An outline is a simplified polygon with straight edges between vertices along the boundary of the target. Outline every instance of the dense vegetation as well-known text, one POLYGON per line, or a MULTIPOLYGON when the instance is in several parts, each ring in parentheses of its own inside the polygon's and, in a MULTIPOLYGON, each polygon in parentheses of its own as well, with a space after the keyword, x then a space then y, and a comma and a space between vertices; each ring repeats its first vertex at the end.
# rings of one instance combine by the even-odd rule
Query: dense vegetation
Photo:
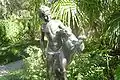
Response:
POLYGON ((67 76, 69 80, 120 80, 120 0, 50 0, 53 2, 50 2, 46 0, 0 0, 0 64, 7 64, 7 63, 21 59, 24 59, 26 65, 24 70, 17 71, 13 72, 12 71, 10 75, 4 77, 5 80, 45 80, 46 78, 46 64, 44 60, 44 56, 42 55, 42 51, 43 47, 41 46, 39 42, 40 34, 40 29, 42 22, 39 17, 38 10, 40 5, 46 5, 52 8, 51 9, 51 10, 53 18, 61 20, 64 24, 71 27, 73 31, 73 32, 77 37, 79 34, 86 35, 87 39, 85 41, 85 50, 81 53, 75 54, 70 65, 68 67, 67 76))

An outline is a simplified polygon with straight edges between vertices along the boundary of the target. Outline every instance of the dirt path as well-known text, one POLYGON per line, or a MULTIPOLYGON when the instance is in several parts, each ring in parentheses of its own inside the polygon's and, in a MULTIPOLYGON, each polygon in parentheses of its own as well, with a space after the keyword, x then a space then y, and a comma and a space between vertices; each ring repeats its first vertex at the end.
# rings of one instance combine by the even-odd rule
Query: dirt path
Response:
POLYGON ((18 60, 20 61, 17 61, 10 63, 6 65, 1 65, 0 68, 0 76, 3 76, 9 73, 9 71, 14 71, 15 70, 22 69, 24 64, 23 60, 18 60))

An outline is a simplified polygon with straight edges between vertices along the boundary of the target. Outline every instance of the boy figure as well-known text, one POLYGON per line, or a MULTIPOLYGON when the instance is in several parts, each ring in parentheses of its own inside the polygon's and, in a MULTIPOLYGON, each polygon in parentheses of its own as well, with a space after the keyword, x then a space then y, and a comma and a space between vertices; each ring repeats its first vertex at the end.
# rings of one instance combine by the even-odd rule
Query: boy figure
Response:
POLYGON ((44 53, 46 53, 47 61, 47 66, 48 76, 50 80, 67 80, 66 73, 66 67, 70 60, 70 54, 71 56, 70 52, 75 48, 77 48, 74 46, 80 46, 82 43, 82 48, 80 50, 82 51, 84 49, 84 45, 82 41, 80 43, 79 41, 74 35, 73 33, 72 35, 72 32, 70 28, 64 26, 62 22, 59 20, 53 20, 51 17, 50 8, 46 6, 41 6, 40 9, 40 17, 46 22, 42 25, 41 30, 42 34, 41 38, 41 42, 44 42, 44 36, 46 35, 48 39, 48 43, 46 52, 44 53))

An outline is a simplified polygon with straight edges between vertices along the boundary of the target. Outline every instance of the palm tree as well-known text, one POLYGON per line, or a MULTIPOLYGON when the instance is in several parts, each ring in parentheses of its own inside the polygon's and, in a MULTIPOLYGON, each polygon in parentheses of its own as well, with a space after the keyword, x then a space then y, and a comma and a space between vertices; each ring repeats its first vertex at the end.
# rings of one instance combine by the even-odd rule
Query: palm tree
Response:
POLYGON ((82 14, 80 11, 79 7, 77 6, 75 1, 71 0, 59 0, 55 2, 56 3, 51 4, 51 10, 53 17, 53 18, 61 20, 63 23, 69 27, 71 27, 73 31, 76 35, 77 37, 80 33, 84 33, 83 25, 81 19, 80 21, 82 14))

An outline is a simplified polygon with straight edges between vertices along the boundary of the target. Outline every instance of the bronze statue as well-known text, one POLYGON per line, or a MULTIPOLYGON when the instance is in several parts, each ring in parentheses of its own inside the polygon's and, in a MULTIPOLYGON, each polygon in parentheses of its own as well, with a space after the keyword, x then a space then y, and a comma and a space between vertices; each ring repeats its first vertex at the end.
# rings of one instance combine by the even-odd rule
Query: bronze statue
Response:
POLYGON ((44 36, 46 35, 48 39, 48 44, 46 49, 45 54, 47 58, 47 68, 49 80, 67 80, 66 73, 66 68, 69 63, 73 53, 75 53, 75 51, 83 51, 84 47, 84 45, 83 41, 80 36, 80 39, 77 39, 75 35, 73 34, 71 29, 70 28, 70 27, 63 26, 65 25, 59 20, 53 20, 51 17, 50 8, 46 6, 42 5, 40 8, 40 17, 46 22, 42 25, 41 30, 42 30, 41 43, 44 42, 44 36))

